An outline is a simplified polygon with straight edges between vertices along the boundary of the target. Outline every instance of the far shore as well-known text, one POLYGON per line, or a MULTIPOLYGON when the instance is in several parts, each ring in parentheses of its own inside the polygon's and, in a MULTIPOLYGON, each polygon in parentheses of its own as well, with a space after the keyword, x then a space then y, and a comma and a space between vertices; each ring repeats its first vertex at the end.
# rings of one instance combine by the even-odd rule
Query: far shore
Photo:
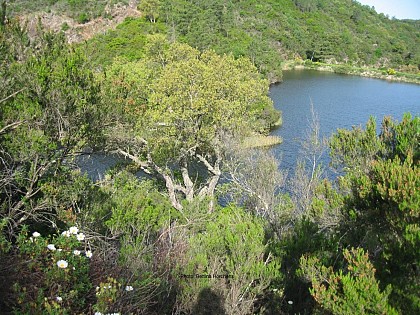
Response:
POLYGON ((365 77, 375 78, 385 80, 397 82, 402 82, 420 84, 420 74, 415 74, 409 73, 399 72, 391 68, 383 69, 372 68, 364 67, 357 67, 345 64, 329 64, 318 62, 313 62, 309 60, 304 61, 302 60, 295 61, 285 61, 282 66, 282 70, 306 70, 308 69, 313 70, 330 72, 342 74, 355 75, 365 77))

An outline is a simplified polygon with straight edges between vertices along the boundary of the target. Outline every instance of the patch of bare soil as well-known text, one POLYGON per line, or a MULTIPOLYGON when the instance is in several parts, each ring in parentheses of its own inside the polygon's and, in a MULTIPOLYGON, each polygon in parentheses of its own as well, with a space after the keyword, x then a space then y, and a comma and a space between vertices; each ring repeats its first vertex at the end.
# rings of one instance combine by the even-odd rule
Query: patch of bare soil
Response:
POLYGON ((77 43, 91 38, 97 34, 102 34, 109 30, 114 28, 128 17, 140 17, 141 13, 137 9, 137 0, 131 0, 128 5, 118 4, 111 6, 107 6, 105 9, 106 16, 111 18, 106 18, 100 17, 83 24, 80 24, 73 19, 65 15, 52 12, 48 13, 44 12, 36 12, 20 17, 21 23, 27 23, 29 34, 36 34, 36 32, 38 21, 47 29, 57 32, 62 31, 65 24, 66 26, 64 32, 69 43, 77 43))

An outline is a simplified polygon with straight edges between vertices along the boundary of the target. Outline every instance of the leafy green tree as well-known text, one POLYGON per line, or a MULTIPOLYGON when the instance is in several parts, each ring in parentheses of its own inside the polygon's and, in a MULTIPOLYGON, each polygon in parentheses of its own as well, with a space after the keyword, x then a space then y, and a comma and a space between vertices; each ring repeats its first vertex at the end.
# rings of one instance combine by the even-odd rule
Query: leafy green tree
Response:
MULTIPOLYGON (((34 47, 27 41, 23 31, 18 25, 8 24, 0 31, 1 47, 6 48, 3 63, 9 66, 9 70, 2 71, 2 81, 6 83, 6 92, 1 101, 2 108, 0 126, 0 136, 2 172, 1 191, 1 217, 7 224, 12 235, 26 220, 41 220, 55 224, 54 216, 59 209, 55 208, 57 195, 52 194, 50 188, 62 181, 59 185, 72 185, 73 178, 71 161, 73 156, 88 144, 92 144, 100 138, 100 90, 81 52, 68 47, 62 37, 44 32, 39 33, 34 47)), ((74 205, 75 200, 60 197, 61 203, 60 209, 66 209, 74 205)))
POLYGON ((262 132, 267 129, 267 123, 259 118, 264 110, 273 106, 268 96, 268 83, 261 79, 254 66, 246 59, 235 59, 231 56, 219 56, 211 51, 201 53, 197 50, 183 44, 176 43, 169 45, 155 37, 150 43, 148 50, 154 53, 143 61, 120 67, 114 71, 115 75, 107 77, 108 84, 120 86, 136 84, 136 94, 134 100, 129 89, 124 88, 122 98, 116 99, 120 101, 125 126, 116 124, 117 131, 112 133, 119 136, 113 140, 118 152, 131 159, 150 173, 155 173, 163 179, 173 206, 182 212, 183 206, 180 200, 185 199, 190 202, 197 196, 201 198, 213 198, 215 188, 220 178, 225 140, 231 137, 241 137, 245 133, 253 131, 262 132), (121 79, 116 85, 115 78, 121 79), (135 80, 134 72, 139 74, 135 80))
POLYGON ((160 13, 160 8, 161 4, 159 0, 141 0, 139 6, 138 4, 138 9, 149 19, 151 23, 155 23, 160 13))

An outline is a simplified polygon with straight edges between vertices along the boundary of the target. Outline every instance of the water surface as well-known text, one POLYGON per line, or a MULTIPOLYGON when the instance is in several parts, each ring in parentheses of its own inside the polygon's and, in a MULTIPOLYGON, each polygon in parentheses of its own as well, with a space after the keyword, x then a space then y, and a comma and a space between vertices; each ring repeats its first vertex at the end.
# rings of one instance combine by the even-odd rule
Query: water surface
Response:
MULTIPOLYGON (((300 150, 299 140, 303 138, 308 127, 311 116, 310 106, 311 101, 319 118, 321 133, 328 138, 337 128, 350 128, 354 126, 364 126, 371 115, 377 118, 379 132, 380 122, 384 116, 390 116, 401 121, 404 112, 411 112, 412 116, 420 114, 420 85, 407 83, 391 82, 384 80, 337 74, 312 70, 283 71, 284 82, 270 87, 270 95, 274 102, 276 108, 283 112, 283 126, 272 133, 280 136, 285 140, 282 144, 273 148, 275 155, 282 160, 280 167, 293 170, 300 150)), ((328 158, 323 162, 328 164, 328 158)))

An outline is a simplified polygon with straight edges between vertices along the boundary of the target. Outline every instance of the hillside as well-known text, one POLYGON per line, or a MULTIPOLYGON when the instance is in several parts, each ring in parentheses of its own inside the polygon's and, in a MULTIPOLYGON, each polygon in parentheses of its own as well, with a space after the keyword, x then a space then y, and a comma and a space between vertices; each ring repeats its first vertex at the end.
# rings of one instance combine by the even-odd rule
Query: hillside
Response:
MULTIPOLYGON (((274 138, 261 138, 282 120, 269 95, 269 82, 280 80, 282 67, 293 62, 332 68, 336 69, 386 67, 378 72, 400 75, 392 67, 414 72, 410 75, 418 79, 418 21, 394 21, 352 1, 230 1, 144 0, 135 2, 65 0, 14 1, 6 14, 6 0, 0 0, 0 247, 0 314, 229 314, 233 315, 276 314, 420 314, 420 283, 420 117, 406 113, 400 122, 385 116, 381 123, 371 116, 364 127, 337 130, 326 143, 321 137, 316 112, 297 150, 302 160, 286 167, 272 151, 248 148, 274 138), (94 181, 81 171, 80 159, 88 159, 99 179, 94 181), (318 158, 329 149, 331 162, 324 166, 318 158), (104 172, 101 163, 110 157, 114 166, 104 172), (327 174, 341 174, 335 181, 327 174), (29 19, 28 28, 21 27, 29 19)), ((295 127, 304 128, 305 116, 301 110, 295 127)), ((375 88, 368 92, 376 98, 375 88)))
POLYGON ((391 67, 403 72, 418 73, 420 64, 420 22, 412 20, 396 20, 375 12, 373 8, 363 5, 353 0, 214 0, 210 1, 194 0, 160 0, 128 1, 106 0, 101 1, 65 0, 52 1, 39 0, 35 1, 15 1, 10 3, 8 9, 11 14, 33 18, 41 13, 41 22, 56 31, 63 30, 71 42, 86 40, 94 35, 99 34, 87 45, 94 65, 108 66, 116 55, 124 55, 133 60, 141 57, 146 33, 164 33, 172 40, 186 43, 201 50, 210 48, 219 53, 232 53, 235 57, 248 56, 263 74, 267 75, 272 83, 281 79, 281 63, 285 60, 308 60, 334 64, 340 63, 356 66, 370 66, 386 69, 391 67), (107 31, 127 17, 131 18, 119 25, 115 31, 107 31), (131 19, 140 15, 136 8, 143 12, 143 18, 131 19))

